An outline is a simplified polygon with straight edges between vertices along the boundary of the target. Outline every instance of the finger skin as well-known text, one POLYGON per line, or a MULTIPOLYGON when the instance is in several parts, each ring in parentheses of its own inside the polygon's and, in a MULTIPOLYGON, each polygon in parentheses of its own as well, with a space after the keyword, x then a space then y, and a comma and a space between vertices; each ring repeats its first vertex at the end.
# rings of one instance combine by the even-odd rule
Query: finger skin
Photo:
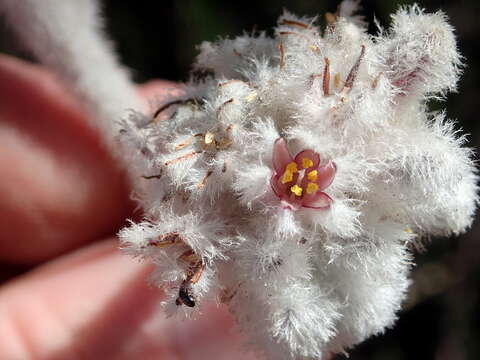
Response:
POLYGON ((147 286, 144 278, 151 270, 150 266, 139 264, 118 252, 116 239, 94 244, 54 261, 7 284, 0 292, 0 359, 38 360, 95 360, 99 359, 120 360, 148 359, 187 360, 254 359, 253 355, 243 353, 240 349, 241 337, 233 331, 233 323, 225 310, 214 305, 203 306, 200 319, 181 321, 173 318, 165 319, 158 306, 163 294, 159 289, 147 286))
POLYGON ((124 174, 106 150, 97 134, 86 125, 85 114, 67 91, 58 84, 51 75, 37 67, 1 54, 0 64, 0 261, 35 263, 57 255, 92 239, 114 233, 134 207, 128 198, 128 185, 124 174))

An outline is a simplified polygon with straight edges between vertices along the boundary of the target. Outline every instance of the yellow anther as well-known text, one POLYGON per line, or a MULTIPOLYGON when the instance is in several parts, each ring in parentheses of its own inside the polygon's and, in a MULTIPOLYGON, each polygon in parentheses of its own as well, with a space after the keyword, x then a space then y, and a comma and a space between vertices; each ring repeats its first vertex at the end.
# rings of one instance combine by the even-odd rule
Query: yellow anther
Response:
POLYGON ((315 194, 318 190, 319 188, 317 184, 311 182, 307 184, 307 194, 315 194))
POLYGON ((302 159, 302 164, 303 168, 307 168, 312 167, 314 163, 313 162, 310 158, 305 158, 307 157, 303 158, 302 159))
POLYGON ((302 194, 303 190, 300 186, 296 185, 295 185, 290 188, 291 192, 295 194, 295 195, 300 197, 302 194))
POLYGON ((281 179, 282 184, 285 184, 292 181, 293 179, 293 173, 290 171, 286 170, 283 175, 281 179))
POLYGON ((307 174, 308 181, 309 180, 313 182, 316 181, 318 177, 318 173, 317 170, 314 170, 310 172, 307 174))
POLYGON ((298 171, 297 166, 298 165, 294 162, 290 162, 286 167, 286 171, 293 173, 294 173, 298 171))

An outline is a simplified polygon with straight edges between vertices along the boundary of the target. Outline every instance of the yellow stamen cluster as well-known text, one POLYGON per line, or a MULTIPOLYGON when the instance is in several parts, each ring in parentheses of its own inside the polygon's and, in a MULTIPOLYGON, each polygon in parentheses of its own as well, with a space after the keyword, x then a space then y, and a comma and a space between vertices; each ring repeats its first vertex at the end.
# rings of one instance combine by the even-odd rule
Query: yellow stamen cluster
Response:
POLYGON ((307 184, 307 191, 306 189, 307 194, 315 194, 318 190, 319 188, 317 184, 311 182, 307 184))
POLYGON ((318 176, 318 174, 317 170, 314 170, 310 172, 307 175, 308 180, 309 180, 313 182, 315 182, 317 180, 318 176))
POLYGON ((294 162, 291 162, 287 165, 286 170, 287 171, 294 173, 298 171, 297 166, 298 165, 294 162))
POLYGON ((295 194, 296 196, 300 197, 302 194, 303 190, 300 186, 296 185, 295 185, 290 188, 291 192, 295 194))
POLYGON ((305 169, 313 166, 314 163, 313 162, 310 158, 305 158, 307 157, 303 158, 302 159, 302 165, 304 169, 305 167, 305 169))
POLYGON ((297 166, 295 162, 290 162, 286 167, 286 169, 281 179, 282 184, 285 184, 292 181, 293 179, 293 174, 296 172, 298 172, 297 166))
MULTIPOLYGON (((301 197, 304 191, 305 190, 307 194, 312 195, 316 193, 319 189, 318 185, 314 182, 318 179, 318 170, 312 170, 306 174, 307 179, 310 181, 304 190, 300 185, 296 184, 290 187, 290 191, 296 195, 296 196, 301 197)), ((299 171, 296 162, 290 162, 286 167, 281 179, 282 184, 286 184, 293 181, 294 172, 295 174, 299 171)), ((301 159, 301 162, 304 169, 310 168, 314 165, 313 161, 309 158, 306 157, 301 159)))

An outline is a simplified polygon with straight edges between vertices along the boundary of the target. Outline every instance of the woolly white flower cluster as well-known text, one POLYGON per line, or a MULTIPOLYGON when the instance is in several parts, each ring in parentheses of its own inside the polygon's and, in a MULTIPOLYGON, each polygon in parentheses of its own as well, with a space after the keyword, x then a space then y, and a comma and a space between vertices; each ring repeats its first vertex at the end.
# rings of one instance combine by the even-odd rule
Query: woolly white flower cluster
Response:
POLYGON ((394 15, 391 29, 373 37, 367 34, 362 18, 355 15, 357 1, 344 1, 336 14, 328 14, 328 25, 321 35, 314 19, 300 18, 286 12, 280 17, 273 39, 261 33, 201 44, 192 79, 182 96, 163 102, 152 117, 136 112, 123 121, 119 138, 127 150, 133 178, 137 180, 135 194, 145 213, 145 220, 122 230, 119 237, 126 251, 158 265, 151 280, 166 290, 165 308, 170 312, 188 316, 197 312, 206 299, 226 303, 240 327, 269 359, 311 359, 343 351, 392 325, 408 287, 412 245, 427 234, 444 235, 461 233, 471 224, 477 201, 477 178, 470 149, 461 146, 466 142, 443 113, 429 113, 425 101, 454 90, 461 68, 461 58, 457 51, 453 31, 443 13, 427 14, 417 6, 402 8, 394 15))

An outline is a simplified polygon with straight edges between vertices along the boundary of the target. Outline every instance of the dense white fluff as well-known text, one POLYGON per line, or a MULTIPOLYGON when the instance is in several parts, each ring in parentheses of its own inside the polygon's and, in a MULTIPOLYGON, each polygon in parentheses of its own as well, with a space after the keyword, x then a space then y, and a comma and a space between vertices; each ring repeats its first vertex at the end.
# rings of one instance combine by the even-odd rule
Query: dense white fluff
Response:
POLYGON ((426 14, 417 6, 402 9, 394 15, 392 29, 373 37, 367 34, 361 17, 356 16, 358 1, 344 1, 322 37, 313 19, 298 18, 286 11, 280 18, 273 38, 253 34, 201 45, 194 76, 180 102, 159 104, 160 114, 154 119, 135 113, 125 125, 119 140, 131 149, 133 175, 138 179, 136 193, 146 212, 146 222, 133 224, 119 233, 125 250, 152 260, 159 266, 152 278, 159 286, 170 288, 167 309, 188 315, 196 312, 204 298, 214 296, 228 305, 241 330, 250 335, 249 340, 270 359, 317 358, 342 351, 392 325, 406 293, 411 259, 409 249, 424 235, 460 234, 471 224, 477 201, 477 177, 470 150, 463 147, 465 140, 442 114, 428 114, 426 99, 455 89, 461 66, 452 29, 443 13, 426 14), (291 156, 309 148, 320 155, 322 165, 334 160, 337 170, 333 182, 324 190, 334 201, 323 209, 286 206, 272 189, 274 143, 280 136, 286 140, 291 156), (204 264, 203 273, 196 264, 179 264, 176 259, 191 248, 204 264), (148 239, 162 240, 172 231, 183 239, 170 245, 145 245, 148 239), (196 304, 192 308, 179 301, 182 284, 196 304))
POLYGON ((349 348, 393 325, 409 284, 410 250, 423 236, 458 234, 470 227, 478 200, 476 169, 464 138, 444 115, 429 113, 425 101, 454 91, 462 66, 452 29, 443 13, 427 14, 416 5, 400 9, 394 16, 391 29, 373 37, 367 34, 363 18, 357 15, 359 1, 345 0, 334 14, 329 14, 327 28, 322 32, 315 25, 315 19, 299 18, 287 12, 280 17, 272 39, 261 33, 201 44, 193 75, 181 96, 160 102, 156 114, 142 114, 124 71, 119 67, 98 31, 95 1, 4 0, 1 5, 12 25, 41 60, 54 67, 88 103, 101 120, 113 120, 102 125, 107 136, 116 136, 134 183, 134 197, 143 209, 146 218, 123 229, 119 235, 125 253, 157 264, 150 281, 166 290, 166 313, 189 317, 198 312, 206 298, 226 304, 251 345, 269 359, 282 360, 323 358, 349 348), (297 185, 285 187, 288 197, 277 190, 289 184, 287 160, 306 149, 322 158, 313 168, 335 175, 332 182, 325 180, 314 192, 323 202, 308 202, 307 165, 301 174, 295 170, 297 185), (137 109, 119 121, 120 132, 112 125, 121 111, 132 106, 137 109), (84 20, 82 26, 72 26, 77 17, 84 20))

